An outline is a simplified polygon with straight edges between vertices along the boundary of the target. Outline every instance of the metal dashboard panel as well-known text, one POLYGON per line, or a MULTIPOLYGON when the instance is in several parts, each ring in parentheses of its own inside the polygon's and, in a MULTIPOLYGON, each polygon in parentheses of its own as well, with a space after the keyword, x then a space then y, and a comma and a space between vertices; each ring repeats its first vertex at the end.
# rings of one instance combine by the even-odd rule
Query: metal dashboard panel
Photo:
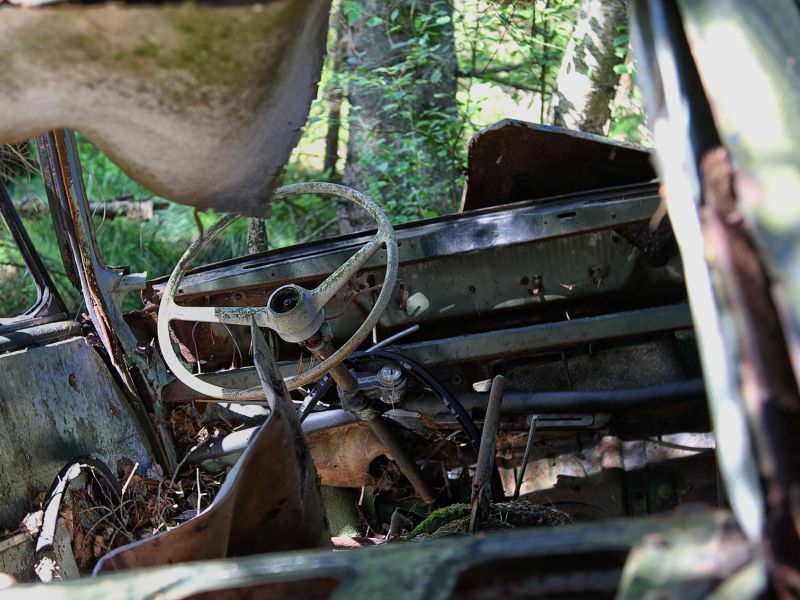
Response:
MULTIPOLYGON (((395 297, 379 323, 386 329, 414 323, 518 309, 548 302, 603 295, 624 290, 682 290, 682 269, 677 259, 660 268, 644 268, 641 251, 616 232, 620 227, 647 222, 658 206, 659 199, 655 185, 644 185, 558 199, 543 203, 526 203, 439 218, 396 228, 401 261, 395 297)), ((203 267, 185 277, 180 290, 187 303, 230 305, 260 305, 274 288, 289 282, 312 286, 345 261, 368 237, 358 234, 203 267)), ((334 324, 334 333, 348 331, 358 322, 370 299, 360 297, 353 308, 334 324)), ((386 253, 379 250, 363 269, 362 289, 370 277, 380 282, 386 253)), ((335 314, 358 288, 346 289, 329 304, 328 313, 335 314)), ((147 294, 156 300, 164 283, 155 280, 147 294)))

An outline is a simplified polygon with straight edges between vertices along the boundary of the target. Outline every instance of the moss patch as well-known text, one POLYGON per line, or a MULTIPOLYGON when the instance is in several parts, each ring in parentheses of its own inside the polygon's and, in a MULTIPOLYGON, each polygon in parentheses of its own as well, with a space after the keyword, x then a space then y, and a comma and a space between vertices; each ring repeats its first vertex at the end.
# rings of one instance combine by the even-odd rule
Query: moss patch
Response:
MULTIPOLYGON (((559 525, 571 523, 572 519, 569 515, 553 508, 532 504, 526 501, 496 503, 491 506, 488 519, 482 524, 481 529, 485 531, 559 525)), ((470 506, 466 504, 455 504, 432 512, 428 517, 413 530, 409 537, 411 539, 421 539, 466 533, 468 528, 470 517, 470 506)))

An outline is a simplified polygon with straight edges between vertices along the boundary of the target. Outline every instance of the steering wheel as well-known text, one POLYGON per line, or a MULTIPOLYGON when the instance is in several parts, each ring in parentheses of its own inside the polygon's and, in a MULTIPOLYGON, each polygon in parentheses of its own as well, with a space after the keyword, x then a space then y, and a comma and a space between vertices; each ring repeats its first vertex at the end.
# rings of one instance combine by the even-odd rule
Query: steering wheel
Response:
POLYGON ((272 329, 286 342, 301 342, 315 334, 324 322, 324 306, 383 244, 386 249, 386 270, 382 288, 370 312, 351 338, 330 356, 300 375, 286 379, 286 386, 291 390, 312 382, 340 363, 356 349, 374 327, 388 304, 396 281, 398 266, 398 251, 394 231, 385 213, 368 197, 348 187, 330 183, 318 182, 287 185, 275 191, 274 200, 305 194, 322 194, 346 199, 364 208, 377 223, 377 233, 352 256, 312 291, 294 284, 284 285, 273 292, 264 307, 213 307, 179 306, 174 299, 182 276, 199 253, 229 225, 240 216, 235 214, 225 216, 208 229, 205 235, 192 243, 178 262, 165 287, 159 309, 157 326, 158 340, 163 358, 175 376, 191 389, 208 396, 231 402, 262 399, 266 396, 260 386, 249 388, 225 388, 205 381, 187 371, 175 353, 170 338, 169 323, 174 320, 250 326, 252 318, 261 327, 272 329))

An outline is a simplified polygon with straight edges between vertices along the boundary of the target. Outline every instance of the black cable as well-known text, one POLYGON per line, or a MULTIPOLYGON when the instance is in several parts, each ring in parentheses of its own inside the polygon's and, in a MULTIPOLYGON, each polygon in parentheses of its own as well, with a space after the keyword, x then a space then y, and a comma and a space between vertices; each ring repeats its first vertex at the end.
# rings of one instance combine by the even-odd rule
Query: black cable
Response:
MULTIPOLYGON (((481 435, 473 419, 463 406, 450 391, 445 388, 434 376, 430 371, 402 354, 382 349, 364 352, 356 352, 350 355, 349 360, 373 359, 378 358, 392 361, 400 365, 403 370, 413 375, 436 393, 453 416, 469 439, 472 446, 477 453, 479 448, 481 435)), ((495 502, 504 501, 505 497, 498 469, 495 463, 492 475, 492 495, 495 502)))
POLYGON ((460 425, 476 452, 480 445, 480 433, 475 423, 468 412, 452 393, 448 390, 425 368, 403 355, 391 351, 379 349, 372 352, 354 352, 347 360, 360 359, 379 358, 396 362, 407 372, 412 374, 433 390, 460 425))

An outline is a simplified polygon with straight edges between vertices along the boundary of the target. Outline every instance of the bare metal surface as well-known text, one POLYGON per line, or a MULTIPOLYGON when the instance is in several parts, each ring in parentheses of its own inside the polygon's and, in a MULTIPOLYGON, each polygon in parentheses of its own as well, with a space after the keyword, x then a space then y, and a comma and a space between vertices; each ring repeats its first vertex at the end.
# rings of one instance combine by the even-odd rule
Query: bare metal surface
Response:
POLYGON ((260 400, 265 396, 262 387, 239 389, 224 388, 204 381, 187 372, 175 354, 171 342, 169 324, 172 319, 246 325, 254 318, 258 326, 271 328, 288 341, 302 341, 316 333, 324 319, 324 306, 337 290, 353 277, 379 246, 384 245, 386 250, 386 270, 382 288, 369 313, 350 339, 324 361, 287 381, 288 389, 293 390, 319 378, 353 352, 374 327, 391 298, 398 270, 398 251, 393 229, 384 212, 370 199, 357 191, 339 185, 327 183, 301 183, 283 187, 275 193, 274 199, 304 194, 327 194, 350 200, 366 210, 378 224, 378 233, 342 265, 313 290, 291 286, 299 295, 296 305, 284 313, 276 313, 269 300, 266 307, 194 307, 177 305, 174 300, 182 275, 202 249, 236 219, 238 215, 229 215, 221 219, 189 247, 176 266, 167 283, 160 303, 158 321, 158 340, 163 358, 175 376, 189 387, 210 397, 232 401, 260 400))
POLYGON ((492 496, 492 474, 495 462, 497 437, 505 381, 503 376, 499 375, 493 378, 484 420, 477 462, 473 479, 471 497, 471 514, 469 527, 470 533, 477 533, 480 529, 481 522, 487 515, 492 496))
POLYGON ((30 495, 47 490, 64 463, 78 456, 93 454, 108 464, 115 465, 118 459, 125 457, 146 467, 152 459, 143 431, 121 390, 95 349, 82 337, 67 340, 0 355, 0 453, 5 457, 0 475, 0 527, 14 530, 29 508, 30 495))
POLYGON ((330 546, 330 539, 315 469, 304 440, 294 408, 260 331, 253 324, 254 358, 272 412, 242 456, 228 475, 213 503, 197 517, 167 532, 114 550, 101 559, 94 572, 136 568, 214 558, 330 546))
POLYGON ((0 70, 0 142, 17 142, 49 129, 68 127, 80 130, 127 173, 156 194, 199 207, 261 215, 270 192, 298 137, 316 90, 325 49, 329 4, 326 0, 275 0, 263 3, 174 2, 166 3, 72 3, 34 8, 0 5, 0 56, 8 57, 0 70))

